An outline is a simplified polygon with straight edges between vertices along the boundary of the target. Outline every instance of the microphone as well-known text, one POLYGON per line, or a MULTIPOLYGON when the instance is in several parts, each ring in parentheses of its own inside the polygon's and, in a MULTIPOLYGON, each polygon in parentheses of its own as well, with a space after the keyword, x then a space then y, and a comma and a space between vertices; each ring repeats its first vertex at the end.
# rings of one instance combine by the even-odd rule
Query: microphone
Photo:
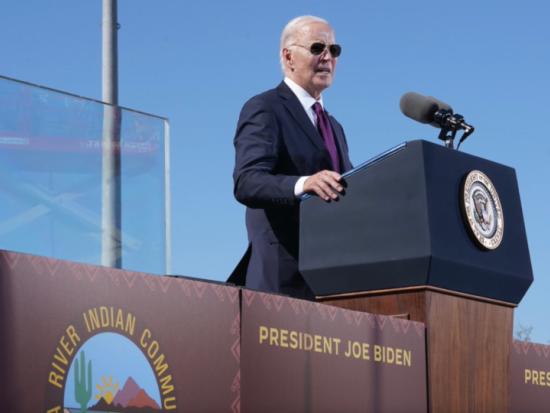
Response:
POLYGON ((442 129, 439 138, 445 141, 447 147, 453 148, 453 143, 457 130, 463 130, 464 132, 459 142, 457 149, 460 145, 468 136, 474 132, 474 127, 465 122, 464 117, 458 114, 454 114, 451 106, 431 96, 426 96, 413 92, 408 92, 401 97, 400 102, 400 108, 403 114, 408 117, 421 123, 428 124, 442 129))
POLYGON ((436 120, 435 113, 443 111, 453 114, 453 110, 451 106, 431 96, 426 96, 413 92, 408 92, 401 97, 400 102, 400 108, 403 114, 408 117, 421 123, 429 124, 435 127, 441 127, 437 118, 436 120))

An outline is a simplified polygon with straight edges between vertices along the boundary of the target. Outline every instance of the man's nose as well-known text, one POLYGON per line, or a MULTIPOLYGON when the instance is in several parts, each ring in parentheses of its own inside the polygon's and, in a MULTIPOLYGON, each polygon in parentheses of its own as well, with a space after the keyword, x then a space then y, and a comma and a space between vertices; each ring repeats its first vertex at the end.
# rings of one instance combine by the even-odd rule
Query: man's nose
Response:
POLYGON ((321 60, 326 61, 327 61, 333 58, 328 47, 327 46, 321 54, 320 57, 321 60))

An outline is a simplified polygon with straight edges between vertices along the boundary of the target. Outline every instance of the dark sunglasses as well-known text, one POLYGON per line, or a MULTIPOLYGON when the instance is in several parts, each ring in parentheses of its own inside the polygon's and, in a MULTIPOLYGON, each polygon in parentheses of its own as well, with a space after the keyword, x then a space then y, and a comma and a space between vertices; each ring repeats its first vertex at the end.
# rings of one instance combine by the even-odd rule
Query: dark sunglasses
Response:
POLYGON ((309 48, 300 44, 296 44, 296 45, 304 48, 309 50, 311 54, 316 56, 320 55, 324 52, 327 47, 332 57, 338 57, 341 55, 342 49, 339 44, 333 44, 327 45, 321 42, 316 42, 311 44, 309 48))

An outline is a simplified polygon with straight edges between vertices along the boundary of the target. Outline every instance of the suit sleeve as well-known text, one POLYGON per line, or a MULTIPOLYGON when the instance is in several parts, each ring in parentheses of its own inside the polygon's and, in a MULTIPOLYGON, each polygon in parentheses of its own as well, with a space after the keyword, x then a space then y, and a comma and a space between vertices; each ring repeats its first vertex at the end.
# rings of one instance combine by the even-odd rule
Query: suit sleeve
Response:
POLYGON ((280 128, 277 120, 269 104, 257 96, 248 101, 241 110, 234 142, 236 156, 234 174, 234 193, 237 200, 250 208, 264 208, 272 206, 293 205, 298 202, 294 194, 294 186, 299 176, 284 175, 278 171, 278 165, 283 143, 280 134, 280 128))

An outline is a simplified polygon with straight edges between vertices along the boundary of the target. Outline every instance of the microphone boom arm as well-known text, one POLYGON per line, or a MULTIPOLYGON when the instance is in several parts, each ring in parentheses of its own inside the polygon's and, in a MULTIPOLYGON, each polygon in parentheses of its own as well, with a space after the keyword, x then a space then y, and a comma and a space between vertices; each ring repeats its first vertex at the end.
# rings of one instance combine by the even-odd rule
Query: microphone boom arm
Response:
POLYGON ((464 121, 464 117, 459 114, 453 114, 452 110, 440 109, 434 115, 434 122, 441 126, 441 130, 438 139, 445 141, 445 146, 451 149, 454 149, 454 140, 458 130, 464 130, 463 134, 456 149, 458 150, 462 142, 470 135, 474 132, 475 128, 464 121))

